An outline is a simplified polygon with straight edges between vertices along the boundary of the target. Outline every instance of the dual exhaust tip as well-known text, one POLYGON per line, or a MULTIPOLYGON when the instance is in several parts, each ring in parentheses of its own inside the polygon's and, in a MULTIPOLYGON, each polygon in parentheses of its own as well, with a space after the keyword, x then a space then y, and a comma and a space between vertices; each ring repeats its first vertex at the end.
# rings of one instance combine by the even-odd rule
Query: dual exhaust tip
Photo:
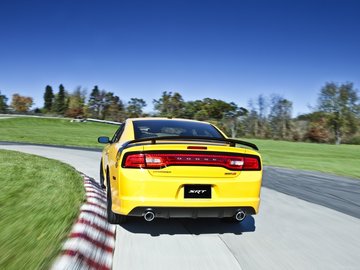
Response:
MULTIPOLYGON (((155 213, 151 210, 148 210, 144 212, 143 216, 146 221, 149 222, 153 221, 155 217, 155 213)), ((243 210, 239 210, 235 215, 235 219, 240 222, 244 220, 246 216, 246 214, 243 210)))
POLYGON ((246 213, 242 210, 240 210, 236 213, 235 218, 236 220, 240 222, 244 220, 246 216, 246 213))
POLYGON ((153 221, 155 217, 155 213, 151 210, 146 210, 148 211, 145 211, 143 216, 145 220, 149 222, 153 221))

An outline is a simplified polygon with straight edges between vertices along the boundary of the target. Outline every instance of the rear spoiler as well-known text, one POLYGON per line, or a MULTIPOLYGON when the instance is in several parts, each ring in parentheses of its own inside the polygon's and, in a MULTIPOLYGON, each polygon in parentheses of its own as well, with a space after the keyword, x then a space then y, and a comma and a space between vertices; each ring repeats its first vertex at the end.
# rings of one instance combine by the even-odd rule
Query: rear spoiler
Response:
POLYGON ((235 147, 237 143, 238 144, 243 145, 250 147, 255 150, 259 150, 257 146, 255 144, 248 142, 240 140, 227 138, 216 138, 197 136, 164 136, 160 137, 153 137, 136 139, 128 141, 123 144, 123 148, 125 148, 131 144, 142 142, 151 141, 151 144, 156 144, 157 141, 162 141, 166 140, 175 141, 184 141, 182 140, 189 141, 196 141, 215 142, 219 142, 228 143, 230 147, 235 147))

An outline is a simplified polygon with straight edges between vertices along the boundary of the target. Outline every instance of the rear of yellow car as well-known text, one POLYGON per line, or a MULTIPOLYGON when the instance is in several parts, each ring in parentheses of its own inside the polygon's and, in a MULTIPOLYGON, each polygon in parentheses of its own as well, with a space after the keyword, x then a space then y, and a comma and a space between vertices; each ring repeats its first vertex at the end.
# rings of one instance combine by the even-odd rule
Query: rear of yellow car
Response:
POLYGON ((236 217, 240 220, 244 218, 246 214, 254 214, 258 213, 260 191, 262 175, 260 156, 254 151, 226 146, 212 145, 182 144, 164 144, 142 145, 134 146, 123 151, 122 156, 118 163, 116 196, 113 196, 112 211, 122 215, 143 216, 148 219, 156 217, 166 218, 177 217, 236 217))
POLYGON ((228 218, 233 217, 234 220, 241 221, 248 215, 252 215, 258 213, 260 198, 260 190, 262 178, 262 167, 261 158, 258 152, 245 148, 234 147, 237 142, 257 149, 255 145, 246 142, 229 139, 215 127, 207 123, 181 120, 128 120, 123 127, 121 138, 118 142, 112 142, 105 148, 102 161, 106 165, 102 167, 107 174, 108 214, 109 221, 113 223, 121 223, 127 215, 144 217, 148 221, 158 218, 189 217, 190 218, 207 217, 228 218))

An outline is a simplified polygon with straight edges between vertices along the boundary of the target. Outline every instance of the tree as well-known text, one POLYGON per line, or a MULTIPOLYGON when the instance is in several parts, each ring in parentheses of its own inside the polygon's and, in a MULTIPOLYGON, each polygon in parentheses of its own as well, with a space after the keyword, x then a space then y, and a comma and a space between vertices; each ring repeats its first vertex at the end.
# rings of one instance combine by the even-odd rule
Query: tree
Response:
POLYGON ((44 108, 46 112, 47 112, 51 111, 53 106, 54 96, 52 88, 50 85, 48 85, 45 87, 44 100, 44 108))
POLYGON ((55 98, 55 102, 54 106, 55 112, 59 114, 64 115, 68 107, 68 104, 66 98, 66 92, 64 87, 61 83, 59 86, 59 91, 56 96, 55 98))
POLYGON ((266 138, 270 136, 269 133, 269 125, 267 112, 269 104, 270 103, 267 97, 262 96, 264 95, 259 95, 255 101, 251 99, 248 105, 250 111, 247 116, 244 122, 245 126, 245 133, 251 136, 262 138, 266 138))
POLYGON ((234 104, 232 103, 228 103, 222 100, 208 98, 204 98, 202 102, 202 110, 206 111, 208 116, 208 119, 213 119, 219 121, 223 118, 225 112, 226 113, 234 110, 234 104))
POLYGON ((357 94, 357 90, 354 88, 352 83, 347 83, 339 85, 331 82, 332 83, 326 83, 324 87, 320 91, 317 109, 322 112, 326 113, 328 117, 328 125, 332 130, 334 134, 336 144, 340 144, 344 136, 349 135, 355 134, 357 130, 356 118, 359 116, 359 106, 358 102, 359 98, 357 94))
POLYGON ((106 91, 102 90, 101 92, 96 84, 91 92, 88 103, 88 113, 91 117, 98 118, 98 119, 102 118, 105 102, 106 91))
POLYGON ((256 99, 250 99, 248 104, 249 112, 244 119, 243 122, 245 130, 245 135, 251 136, 259 138, 266 138, 270 137, 270 132, 268 112, 269 104, 271 103, 268 98, 260 94, 256 99))
POLYGON ((0 113, 6 113, 8 109, 8 105, 7 104, 8 98, 4 95, 1 94, 1 90, 0 92, 0 113))
POLYGON ((109 105, 108 108, 108 113, 107 120, 122 122, 125 120, 126 116, 125 111, 125 107, 122 101, 119 97, 115 95, 111 100, 109 105))
POLYGON ((263 119, 266 118, 267 113, 268 103, 267 98, 260 94, 257 99, 257 103, 259 115, 259 117, 263 119))
POLYGON ((236 104, 232 103, 228 103, 222 100, 207 98, 205 98, 202 100, 189 101, 185 103, 183 115, 187 118, 191 118, 199 120, 214 120, 214 122, 218 122, 222 121, 225 114, 229 112, 233 112, 237 108, 236 104))
POLYGON ((33 104, 33 99, 30 97, 28 97, 22 96, 16 93, 17 94, 13 94, 12 99, 11 106, 12 108, 15 112, 24 113, 28 112, 30 108, 33 104))
POLYGON ((277 95, 274 95, 271 101, 271 105, 269 117, 271 132, 273 138, 282 139, 290 139, 292 134, 291 135, 292 129, 292 102, 277 95))
POLYGON ((161 98, 157 100, 153 99, 154 108, 157 112, 158 111, 160 116, 167 117, 183 117, 185 104, 183 99, 181 95, 177 92, 174 93, 170 92, 164 91, 161 98))
POLYGON ((311 113, 300 115, 297 117, 296 122, 298 123, 302 122, 306 124, 304 126, 301 131, 302 133, 303 131, 303 138, 304 140, 318 143, 326 143, 330 141, 331 137, 331 133, 329 130, 327 120, 328 122, 328 119, 326 113, 320 111, 316 111, 311 113))
POLYGON ((147 105, 145 101, 143 99, 135 98, 131 98, 126 109, 127 111, 127 116, 131 118, 134 118, 139 117, 143 115, 143 108, 147 105))
POLYGON ((246 135, 253 137, 255 137, 255 138, 259 136, 259 117, 258 112, 254 109, 252 108, 248 114, 244 122, 245 134, 246 135))
POLYGON ((233 109, 226 112, 224 112, 223 122, 226 129, 226 130, 230 130, 231 134, 231 137, 235 138, 237 136, 239 125, 240 127, 240 118, 248 114, 248 110, 242 107, 238 107, 235 103, 229 103, 232 105, 233 109))
MULTIPOLYGON (((200 111, 202 110, 203 102, 200 100, 194 100, 196 101, 191 101, 185 102, 184 115, 184 117, 190 119, 194 119, 196 114, 200 111)), ((207 116, 207 112, 203 111, 203 117, 201 116, 200 118, 199 115, 196 119, 202 118, 206 119, 207 116)))
POLYGON ((101 119, 102 119, 121 122, 125 120, 126 117, 125 112, 124 104, 118 96, 114 95, 114 93, 110 92, 106 93, 104 90, 105 95, 102 103, 103 108, 101 111, 101 119))
POLYGON ((330 136, 327 127, 325 118, 320 118, 319 120, 311 122, 309 126, 308 132, 306 133, 305 138, 306 139, 311 141, 312 142, 320 143, 324 143, 328 142, 330 136))
POLYGON ((71 117, 83 117, 84 115, 84 109, 86 94, 86 90, 81 89, 81 86, 78 86, 68 97, 68 107, 65 113, 66 116, 71 117))
POLYGON ((265 138, 268 137, 269 123, 268 124, 267 112, 269 104, 269 102, 267 98, 262 95, 259 95, 257 99, 258 113, 259 114, 258 121, 258 127, 259 135, 261 138, 265 138))

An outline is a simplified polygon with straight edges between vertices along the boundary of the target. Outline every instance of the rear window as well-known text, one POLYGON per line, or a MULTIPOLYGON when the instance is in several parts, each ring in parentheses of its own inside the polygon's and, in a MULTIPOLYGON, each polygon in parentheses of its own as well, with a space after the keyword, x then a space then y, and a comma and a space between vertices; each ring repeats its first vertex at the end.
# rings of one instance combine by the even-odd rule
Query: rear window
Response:
POLYGON ((133 122, 135 134, 135 139, 156 137, 169 136, 194 136, 216 138, 224 138, 219 131, 211 125, 206 123, 185 121, 173 120, 139 120, 133 122))

